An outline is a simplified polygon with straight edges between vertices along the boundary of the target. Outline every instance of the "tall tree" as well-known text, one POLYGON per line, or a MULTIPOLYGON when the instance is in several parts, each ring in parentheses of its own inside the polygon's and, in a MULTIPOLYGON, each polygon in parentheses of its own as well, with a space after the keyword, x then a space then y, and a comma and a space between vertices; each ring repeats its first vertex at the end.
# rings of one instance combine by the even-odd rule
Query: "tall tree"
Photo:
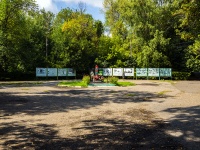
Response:
POLYGON ((70 44, 69 41, 69 37, 68 39, 67 33, 63 32, 62 30, 63 24, 67 21, 72 19, 72 15, 73 11, 71 9, 67 8, 63 9, 56 15, 53 25, 53 28, 51 36, 53 43, 53 45, 51 53, 51 62, 52 66, 57 67, 67 67, 68 63, 69 65, 70 58, 67 51, 70 44))
POLYGON ((48 57, 50 57, 50 55, 52 47, 51 37, 52 27, 54 17, 53 13, 49 12, 46 12, 43 8, 42 10, 36 11, 31 15, 33 16, 26 16, 26 21, 28 25, 28 27, 27 34, 30 35, 26 38, 25 36, 22 42, 20 42, 21 48, 22 51, 19 53, 19 57, 20 56, 24 66, 25 66, 25 70, 29 70, 31 71, 35 70, 35 67, 48 67, 48 65, 50 65, 48 57))
POLYGON ((180 1, 175 1, 178 6, 179 4, 179 9, 176 11, 174 15, 179 19, 179 23, 178 25, 177 32, 181 37, 184 41, 184 42, 187 47, 185 48, 186 56, 186 65, 189 70, 194 71, 200 71, 200 27, 200 1, 198 0, 184 0, 180 1))
POLYGON ((166 55, 166 47, 169 43, 169 39, 164 32, 166 25, 162 19, 164 19, 164 14, 161 10, 162 4, 161 6, 161 2, 149 0, 144 1, 136 0, 105 0, 104 3, 106 14, 107 23, 110 27, 111 31, 114 36, 119 36, 121 39, 121 53, 128 54, 132 57, 128 59, 132 61, 132 62, 137 61, 137 65, 141 67, 147 66, 147 61, 149 66, 159 67, 159 65, 170 66, 168 58, 166 55), (151 57, 153 52, 155 57, 156 54, 156 59, 147 59, 150 55, 151 57), (165 59, 165 64, 158 63, 163 61, 163 56, 165 59), (158 37, 162 39, 162 41, 159 41, 158 37))
POLYGON ((80 71, 86 70, 94 65, 94 61, 97 55, 98 51, 99 40, 101 36, 103 33, 103 26, 101 22, 99 21, 95 21, 92 17, 92 16, 84 13, 84 11, 73 11, 69 9, 64 9, 57 15, 54 26, 53 31, 52 37, 55 43, 54 42, 54 49, 52 53, 52 60, 55 61, 58 66, 67 67, 73 67, 80 71), (56 46, 55 48, 56 44, 59 48, 59 50, 56 46))
POLYGON ((21 69, 21 65, 20 59, 18 54, 20 49, 19 50, 19 45, 23 39, 23 38, 28 36, 27 33, 27 29, 28 27, 26 23, 26 15, 28 14, 35 9, 36 9, 36 6, 33 0, 17 0, 13 1, 5 0, 1 0, 0 7, 0 68, 4 71, 16 71, 17 69, 21 69))

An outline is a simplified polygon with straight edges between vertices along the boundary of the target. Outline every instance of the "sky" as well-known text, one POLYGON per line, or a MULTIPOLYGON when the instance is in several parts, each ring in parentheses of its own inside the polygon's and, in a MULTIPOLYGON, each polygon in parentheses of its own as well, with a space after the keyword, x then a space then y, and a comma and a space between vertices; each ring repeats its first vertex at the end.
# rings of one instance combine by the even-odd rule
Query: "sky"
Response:
POLYGON ((85 4, 86 6, 86 13, 91 14, 95 20, 99 20, 103 22, 105 22, 105 20, 103 12, 102 13, 103 7, 103 0, 36 0, 36 2, 39 6, 40 9, 45 8, 45 10, 53 12, 54 14, 58 13, 61 9, 69 7, 69 8, 74 9, 78 9, 78 4, 81 2, 85 4))

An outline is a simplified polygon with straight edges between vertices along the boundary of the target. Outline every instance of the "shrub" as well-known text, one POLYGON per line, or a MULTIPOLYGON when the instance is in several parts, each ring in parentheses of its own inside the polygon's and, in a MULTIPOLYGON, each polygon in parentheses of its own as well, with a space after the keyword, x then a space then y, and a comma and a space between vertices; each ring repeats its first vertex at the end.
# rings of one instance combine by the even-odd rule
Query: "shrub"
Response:
POLYGON ((90 82, 90 76, 86 75, 84 77, 83 75, 82 81, 86 84, 88 85, 90 82))
POLYGON ((185 80, 189 79, 189 78, 191 74, 190 72, 172 72, 172 76, 174 80, 185 80))
POLYGON ((117 83, 119 79, 116 77, 109 77, 108 79, 109 83, 116 84, 117 84, 117 83))

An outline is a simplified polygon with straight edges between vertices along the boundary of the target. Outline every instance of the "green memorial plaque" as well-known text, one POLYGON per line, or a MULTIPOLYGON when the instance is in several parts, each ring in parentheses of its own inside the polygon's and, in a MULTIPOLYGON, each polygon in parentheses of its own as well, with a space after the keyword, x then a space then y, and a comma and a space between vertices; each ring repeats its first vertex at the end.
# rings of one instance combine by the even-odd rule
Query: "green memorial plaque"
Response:
POLYGON ((147 68, 136 68, 136 76, 140 77, 144 77, 147 76, 147 68))
POLYGON ((159 77, 159 68, 148 68, 148 76, 153 77, 159 77))
POLYGON ((160 77, 171 77, 172 75, 172 69, 170 68, 160 68, 160 77))

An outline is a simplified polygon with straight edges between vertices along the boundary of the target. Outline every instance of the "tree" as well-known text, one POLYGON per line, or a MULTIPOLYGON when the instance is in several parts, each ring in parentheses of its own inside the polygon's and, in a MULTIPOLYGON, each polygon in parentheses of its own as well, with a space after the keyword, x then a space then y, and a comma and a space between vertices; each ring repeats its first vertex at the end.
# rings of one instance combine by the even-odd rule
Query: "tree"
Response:
POLYGON ((186 65, 189 70, 194 71, 200 71, 200 64, 199 66, 200 58, 200 54, 199 50, 200 44, 200 20, 200 1, 196 0, 185 0, 181 1, 176 1, 176 4, 180 6, 177 10, 174 15, 179 19, 179 23, 176 32, 177 30, 178 35, 180 35, 184 43, 186 43, 185 52, 186 65))
POLYGON ((23 40, 24 38, 28 38, 27 30, 28 26, 28 24, 26 24, 26 15, 27 15, 32 11, 36 9, 36 6, 33 0, 14 0, 16 1, 1 0, 0 7, 0 42, 0 66, 3 71, 16 71, 24 68, 21 65, 21 60, 18 54, 20 53, 20 44, 23 40))
POLYGON ((21 51, 20 55, 26 70, 33 71, 37 67, 48 67, 49 63, 48 57, 50 57, 50 55, 52 47, 51 37, 52 27, 54 17, 53 13, 49 12, 46 12, 43 8, 42 10, 36 11, 31 15, 33 16, 26 16, 27 20, 27 24, 29 24, 28 29, 28 33, 29 37, 27 38, 24 37, 24 39, 21 43, 21 49, 24 49, 24 51, 21 51))
POLYGON ((70 58, 67 51, 70 43, 69 44, 69 39, 66 33, 62 31, 63 23, 64 25, 65 21, 72 19, 72 15, 73 11, 71 9, 67 8, 66 9, 62 9, 56 16, 54 21, 53 26, 51 37, 53 44, 51 54, 51 66, 58 67, 67 67, 67 66, 70 62, 70 58))
POLYGON ((101 36, 103 33, 103 24, 99 21, 95 21, 92 17, 92 16, 84 13, 84 11, 73 11, 69 9, 63 9, 57 16, 55 20, 55 25, 54 23, 52 38, 54 42, 54 45, 52 55, 52 60, 58 65, 56 66, 65 67, 73 67, 77 69, 79 71, 85 71, 89 68, 90 68, 94 65, 94 61, 98 54, 99 40, 101 36))
MULTIPOLYGON (((117 42, 121 44, 117 47, 116 51, 120 50, 121 54, 120 58, 121 57, 126 58, 127 63, 129 61, 133 62, 137 61, 137 65, 141 67, 154 66, 154 67, 159 66, 169 66, 171 65, 167 56, 167 52, 166 48, 169 43, 170 39, 171 38, 167 38, 167 34, 162 30, 166 30, 167 25, 164 19, 164 14, 169 15, 168 18, 170 18, 170 13, 164 9, 165 5, 161 2, 149 0, 144 1, 136 0, 131 1, 127 0, 105 0, 104 5, 106 12, 107 25, 109 26, 112 34, 112 38, 119 37, 121 42, 117 42), (162 63, 164 57, 164 63, 162 63)), ((122 62, 126 60, 121 59, 122 62)))
POLYGON ((138 53, 137 61, 139 66, 144 67, 148 67, 146 68, 152 67, 156 67, 158 68, 163 67, 167 67, 171 65, 168 58, 163 52, 166 48, 166 45, 168 45, 170 39, 165 39, 163 36, 163 32, 159 32, 158 29, 154 35, 154 38, 148 42, 148 45, 145 45, 141 48, 143 49, 142 51, 138 53))

